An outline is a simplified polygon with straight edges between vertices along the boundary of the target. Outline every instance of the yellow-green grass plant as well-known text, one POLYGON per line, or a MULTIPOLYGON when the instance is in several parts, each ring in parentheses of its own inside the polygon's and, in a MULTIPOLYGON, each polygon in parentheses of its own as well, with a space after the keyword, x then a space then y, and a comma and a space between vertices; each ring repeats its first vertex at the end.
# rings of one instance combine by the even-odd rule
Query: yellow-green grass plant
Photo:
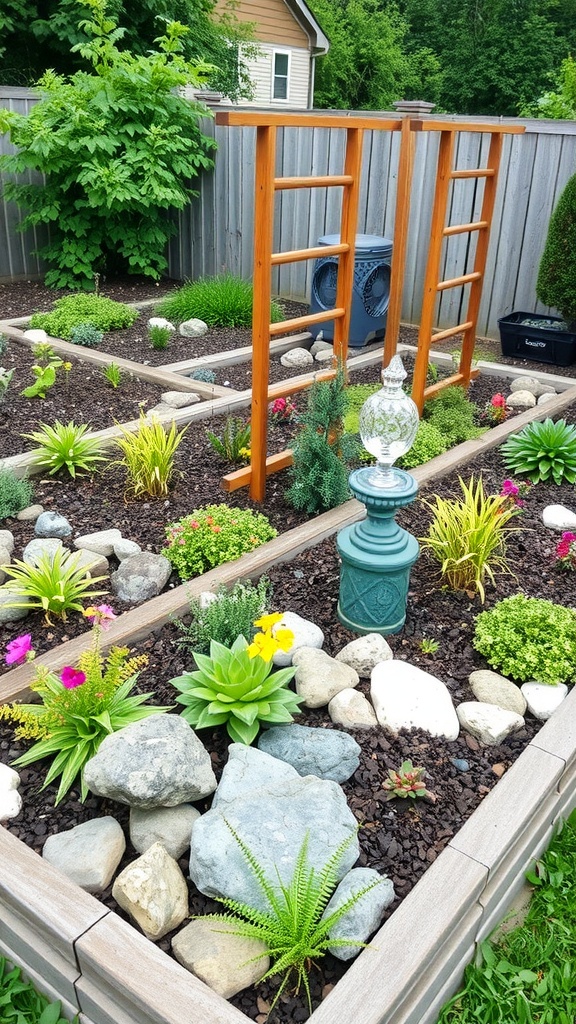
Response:
POLYGON ((175 454, 186 432, 186 427, 179 432, 173 420, 169 429, 165 429, 157 418, 148 419, 141 414, 138 430, 133 432, 120 426, 122 436, 114 440, 114 444, 120 449, 123 457, 114 464, 123 467, 126 473, 126 494, 133 498, 148 497, 158 498, 166 496, 174 471, 175 454))
POLYGON ((63 547, 57 549, 53 555, 47 554, 39 555, 34 565, 17 559, 3 569, 8 579, 0 588, 13 597, 5 603, 7 607, 34 609, 43 609, 47 623, 51 625, 51 615, 66 621, 68 611, 83 612, 82 600, 91 600, 107 591, 95 589, 95 585, 103 581, 107 576, 89 576, 89 567, 79 565, 82 556, 82 552, 71 552, 63 547))
POLYGON ((512 529, 508 522, 521 511, 507 497, 500 495, 486 495, 481 476, 476 481, 472 475, 468 485, 459 477, 463 499, 446 499, 436 496, 434 502, 422 501, 432 514, 432 519, 427 536, 419 538, 422 544, 441 565, 441 573, 450 588, 479 594, 483 604, 485 597, 485 581, 487 577, 494 584, 496 572, 511 572, 506 561, 506 538, 512 529))
POLYGON ((77 425, 72 421, 65 424, 57 420, 53 425, 41 424, 39 429, 22 435, 22 436, 35 442, 39 447, 30 453, 33 464, 47 470, 51 476, 64 467, 74 479, 78 472, 92 473, 96 471, 98 463, 104 461, 102 445, 96 437, 86 436, 89 429, 87 424, 77 425))

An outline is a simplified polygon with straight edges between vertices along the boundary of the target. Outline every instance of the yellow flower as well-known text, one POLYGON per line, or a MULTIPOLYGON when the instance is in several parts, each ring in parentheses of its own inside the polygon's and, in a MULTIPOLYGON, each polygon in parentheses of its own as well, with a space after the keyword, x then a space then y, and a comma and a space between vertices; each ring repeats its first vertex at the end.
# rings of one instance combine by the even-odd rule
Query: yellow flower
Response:
POLYGON ((252 644, 248 645, 247 652, 249 657, 252 658, 259 656, 265 661, 271 661, 274 654, 278 648, 278 645, 269 633, 257 633, 254 637, 252 644))
POLYGON ((265 631, 269 630, 283 619, 283 615, 279 613, 271 613, 273 614, 262 615, 259 619, 254 621, 254 625, 265 631))
POLYGON ((294 634, 290 629, 284 628, 280 628, 274 631, 273 638, 277 645, 277 647, 286 652, 290 650, 294 642, 294 634))

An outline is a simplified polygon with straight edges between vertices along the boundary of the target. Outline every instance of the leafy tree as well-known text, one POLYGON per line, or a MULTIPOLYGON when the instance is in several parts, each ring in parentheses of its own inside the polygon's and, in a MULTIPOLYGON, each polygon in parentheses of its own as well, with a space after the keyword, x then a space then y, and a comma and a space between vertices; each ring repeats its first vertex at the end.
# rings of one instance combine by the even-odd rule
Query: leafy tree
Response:
POLYGON ((75 47, 92 67, 91 73, 79 71, 67 79, 48 70, 39 82, 41 99, 26 116, 0 110, 0 130, 7 130, 18 152, 0 159, 0 167, 19 174, 33 169, 45 175, 45 183, 8 182, 4 196, 14 200, 27 210, 22 229, 41 223, 50 225, 50 242, 40 252, 51 266, 45 282, 54 287, 93 287, 95 272, 122 270, 157 277, 166 267, 165 244, 176 228, 167 215, 170 210, 184 208, 192 194, 189 180, 213 164, 209 153, 215 144, 201 132, 199 117, 207 112, 203 106, 181 98, 176 91, 181 85, 201 83, 209 69, 203 64, 192 65, 183 59, 181 39, 188 30, 177 21, 167 24, 165 34, 156 40, 157 49, 146 56, 136 56, 117 48, 124 31, 106 14, 106 0, 86 0, 93 16, 79 24, 88 39, 75 47))
POLYGON ((526 104, 521 110, 521 116, 539 118, 562 119, 576 119, 576 61, 571 57, 567 57, 561 64, 559 73, 554 77, 556 89, 546 92, 534 102, 526 104))
MULTIPOLYGON (((181 40, 183 57, 190 62, 203 60, 215 66, 208 79, 211 88, 220 90, 232 99, 251 98, 252 84, 238 56, 238 46, 253 53, 253 24, 239 23, 234 16, 234 2, 230 0, 223 13, 215 14, 215 0, 110 0, 107 10, 109 15, 116 23, 128 26, 117 42, 118 48, 139 55, 147 55, 167 21, 178 20, 190 30, 181 40)), ((0 4, 0 81, 4 84, 28 85, 34 83, 45 70, 52 69, 61 74, 68 74, 85 67, 80 50, 70 51, 79 44, 89 42, 89 37, 78 21, 78 0, 3 0, 0 4)))

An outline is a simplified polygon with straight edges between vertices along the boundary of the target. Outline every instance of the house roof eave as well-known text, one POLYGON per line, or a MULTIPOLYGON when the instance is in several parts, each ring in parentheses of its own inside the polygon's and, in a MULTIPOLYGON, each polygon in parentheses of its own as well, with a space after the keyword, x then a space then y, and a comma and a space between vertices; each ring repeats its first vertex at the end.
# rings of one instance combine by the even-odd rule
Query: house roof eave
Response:
POLYGON ((328 52, 330 45, 330 41, 315 18, 311 10, 303 0, 285 0, 286 4, 296 19, 302 26, 310 37, 313 51, 315 56, 323 55, 328 52))

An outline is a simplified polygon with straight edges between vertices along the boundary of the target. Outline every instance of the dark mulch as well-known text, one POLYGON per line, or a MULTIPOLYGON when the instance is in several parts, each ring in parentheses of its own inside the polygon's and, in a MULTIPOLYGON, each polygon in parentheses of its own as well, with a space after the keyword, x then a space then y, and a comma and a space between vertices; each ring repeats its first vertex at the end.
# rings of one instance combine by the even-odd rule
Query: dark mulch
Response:
MULTIPOLYGON (((537 731, 539 723, 528 717, 525 729, 497 747, 481 749, 474 739, 464 735, 450 743, 415 730, 395 738, 379 731, 354 734, 362 749, 361 766, 344 788, 352 810, 360 823, 361 865, 370 865, 392 877, 397 895, 391 913, 537 731), (427 768, 429 788, 437 795, 437 803, 385 802, 382 786, 388 770, 408 757, 427 768)), ((155 551, 162 545, 165 523, 197 505, 223 498, 217 487, 219 467, 202 439, 193 438, 181 467, 187 475, 177 482, 167 501, 124 505, 121 476, 115 472, 70 486, 68 481, 39 482, 37 496, 47 508, 56 508, 71 518, 78 532, 114 524, 155 551)), ((472 698, 467 679, 471 670, 487 665, 472 647, 475 617, 482 608, 478 598, 443 590, 435 564, 424 553, 412 569, 406 624, 399 634, 389 638, 395 657, 413 662, 444 681, 456 702, 472 698), (424 638, 436 640, 440 647, 434 655, 423 655, 420 644, 424 638)), ((551 503, 573 504, 573 487, 539 485, 530 492, 521 516, 512 524, 522 528, 509 536, 508 560, 516 575, 503 575, 487 590, 486 607, 520 589, 532 596, 546 597, 568 606, 576 606, 576 574, 560 573, 553 565, 554 536, 542 527, 542 508, 551 503)), ((317 622, 326 633, 325 649, 333 654, 355 637, 337 622, 339 568, 335 540, 331 539, 270 571, 274 609, 291 609, 317 622)), ((39 791, 46 770, 22 769, 23 813, 7 825, 14 834, 40 852, 46 837, 96 815, 113 814, 126 828, 128 809, 93 796, 82 806, 76 789, 59 809, 54 809, 55 786, 39 791)), ((151 662, 139 681, 143 689, 155 691, 155 703, 173 703, 175 694, 168 681, 190 666, 190 656, 175 646, 178 628, 172 623, 137 645, 137 651, 147 653, 151 662)), ((269 480, 265 511, 281 530, 298 524, 303 519, 285 504, 286 473, 269 480)), ((74 617, 66 627, 43 628, 38 615, 26 619, 26 631, 31 631, 38 650, 44 650, 84 627, 74 617)), ((498 491, 506 474, 500 455, 493 450, 471 462, 463 475, 482 472, 488 491, 498 491)), ((311 977, 314 1007, 343 973, 345 966, 328 955, 311 977)), ((232 1003, 260 1023, 275 988, 263 985, 239 994, 232 1003)), ((287 995, 280 1003, 273 1019, 280 1024, 302 1021, 308 1016, 303 999, 287 995)), ((221 730, 202 734, 218 776, 226 760, 227 737, 221 730)), ((428 514, 421 500, 400 514, 399 522, 417 536, 425 534, 428 514)), ((460 493, 456 473, 431 483, 423 496, 453 497, 460 493)), ((5 723, 0 724, 0 759, 8 763, 23 750, 5 723)), ((482 405, 499 386, 499 381, 476 381, 473 395, 482 405)), ((317 726, 333 728, 324 709, 304 712, 298 720, 317 726)), ((204 913, 213 905, 190 886, 190 913, 204 913)), ((226 496, 233 505, 249 505, 245 491, 226 496)), ((101 898, 121 914, 108 891, 101 898)), ((17 625, 6 632, 6 640, 24 630, 17 625)), ((123 865, 137 856, 129 845, 123 865)), ((288 432, 277 439, 283 446, 289 439, 288 432)), ((159 945, 169 950, 169 935, 159 945)), ((186 873, 186 858, 180 864, 186 873)))

